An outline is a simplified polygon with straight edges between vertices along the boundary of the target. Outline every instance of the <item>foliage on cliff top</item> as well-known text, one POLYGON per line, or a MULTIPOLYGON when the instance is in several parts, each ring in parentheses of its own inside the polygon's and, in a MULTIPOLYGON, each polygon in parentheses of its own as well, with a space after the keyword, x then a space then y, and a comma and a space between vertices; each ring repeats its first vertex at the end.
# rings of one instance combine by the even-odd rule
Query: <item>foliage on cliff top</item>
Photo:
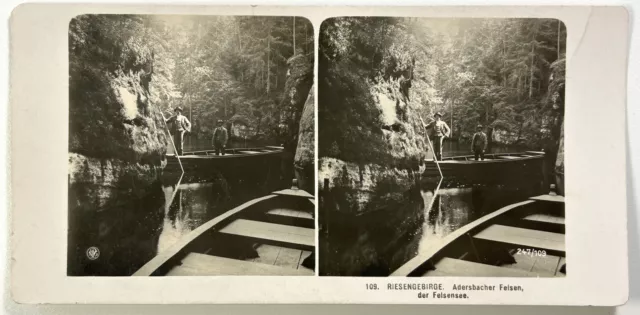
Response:
POLYGON ((158 164, 166 149, 167 139, 162 127, 164 123, 158 109, 149 105, 149 84, 153 71, 153 48, 143 42, 144 20, 133 16, 100 15, 84 15, 71 20, 69 32, 70 68, 69 79, 69 110, 70 126, 69 151, 92 157, 105 158, 114 158, 129 161, 158 164))
MULTIPOLYGON (((71 120, 70 150, 96 156, 115 156, 128 159, 141 159, 138 153, 151 151, 150 156, 162 155, 163 134, 153 134, 155 127, 163 126, 158 109, 168 116, 173 114, 173 108, 183 106, 185 115, 192 121, 192 135, 209 138, 217 120, 240 123, 247 126, 249 135, 272 142, 283 142, 283 126, 295 126, 294 119, 299 119, 307 92, 289 93, 310 86, 313 79, 313 30, 309 21, 299 17, 164 16, 158 15, 82 15, 72 20, 69 28, 71 120), (133 94, 134 106, 123 105, 122 88, 133 94), (152 134, 136 138, 129 125, 152 134), (134 152, 127 148, 130 142, 144 146, 134 152), (131 119, 132 108, 139 107, 140 115, 131 119), (289 115, 284 114, 292 104, 296 104, 289 115), (123 113, 118 113, 120 107, 125 107, 123 113), (291 81, 290 86, 285 86, 286 81, 291 81)), ((285 135, 292 137, 293 131, 285 135)))
POLYGON ((326 20, 323 24, 320 38, 319 81, 319 124, 320 156, 336 157, 343 160, 364 164, 371 163, 404 167, 410 160, 419 158, 412 152, 407 152, 413 145, 403 146, 391 139, 409 142, 413 141, 412 130, 416 127, 406 114, 414 109, 416 103, 411 103, 409 93, 415 65, 415 49, 408 49, 407 42, 413 39, 404 31, 404 27, 395 18, 366 18, 338 18, 326 20), (399 135, 388 136, 386 130, 390 132, 399 132, 399 135))
POLYGON ((428 121, 437 110, 445 114, 443 119, 449 124, 456 138, 469 139, 478 124, 497 129, 509 135, 509 140, 535 148, 555 146, 559 133, 558 110, 548 106, 549 90, 559 90, 560 84, 554 88, 555 80, 550 81, 552 70, 560 76, 564 68, 563 58, 566 45, 566 30, 560 21, 548 19, 428 19, 407 18, 347 17, 330 19, 322 24, 320 33, 319 72, 319 156, 328 156, 361 163, 399 163, 398 155, 411 156, 402 150, 388 153, 390 142, 382 136, 384 129, 392 130, 412 141, 414 136, 401 131, 413 128, 415 133, 423 133, 416 121, 420 115, 428 121), (381 94, 396 104, 396 126, 389 126, 388 109, 379 107, 381 94))

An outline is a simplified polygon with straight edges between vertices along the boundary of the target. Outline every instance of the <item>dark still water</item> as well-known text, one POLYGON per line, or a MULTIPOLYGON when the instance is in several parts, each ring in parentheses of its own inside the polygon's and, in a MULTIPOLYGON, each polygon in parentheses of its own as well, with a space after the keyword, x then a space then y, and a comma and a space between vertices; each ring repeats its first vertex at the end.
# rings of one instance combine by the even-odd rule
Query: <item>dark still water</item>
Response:
POLYGON ((534 194, 532 190, 520 187, 484 187, 436 189, 436 184, 432 187, 423 187, 411 196, 416 200, 407 200, 402 209, 386 209, 372 213, 349 217, 345 216, 329 218, 328 229, 324 228, 321 233, 320 275, 329 276, 387 276, 412 258, 439 243, 442 238, 469 223, 504 206, 523 200, 534 194))
POLYGON ((76 215, 70 219, 69 238, 70 242, 68 274, 72 276, 127 276, 131 275, 158 254, 168 249, 183 237, 204 223, 229 210, 243 203, 282 188, 276 171, 280 166, 279 158, 272 161, 253 162, 257 167, 243 167, 244 173, 234 166, 219 170, 210 170, 196 177, 185 175, 179 183, 180 174, 165 174, 155 183, 137 195, 143 196, 122 195, 118 200, 120 205, 95 212, 76 215), (87 250, 92 247, 99 249, 99 258, 88 259, 87 250))
POLYGON ((237 187, 233 195, 229 187, 226 187, 224 183, 220 182, 212 182, 208 182, 181 184, 177 186, 166 186, 162 188, 166 199, 162 224, 159 228, 158 245, 157 243, 156 253, 162 252, 168 249, 183 237, 196 228, 210 220, 240 204, 249 200, 262 196, 260 190, 243 189, 237 187))
POLYGON ((424 252, 434 245, 439 245, 439 241, 446 236, 467 224, 507 205, 521 201, 531 196, 533 192, 522 188, 492 187, 475 187, 471 188, 451 188, 439 189, 435 195, 433 191, 420 191, 425 203, 424 218, 420 227, 412 234, 408 235, 405 239, 408 243, 406 250, 412 251, 413 242, 417 244, 416 255, 424 252))

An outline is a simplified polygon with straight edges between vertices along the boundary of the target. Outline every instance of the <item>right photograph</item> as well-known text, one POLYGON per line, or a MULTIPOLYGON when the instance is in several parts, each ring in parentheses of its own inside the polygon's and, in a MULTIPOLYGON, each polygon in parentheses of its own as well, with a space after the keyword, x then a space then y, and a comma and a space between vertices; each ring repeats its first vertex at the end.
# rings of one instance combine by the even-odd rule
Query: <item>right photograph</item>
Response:
POLYGON ((567 272, 565 241, 564 139, 565 57, 567 29, 558 19, 338 17, 325 20, 320 29, 318 61, 318 186, 319 272, 320 276, 419 277, 565 277, 567 272))

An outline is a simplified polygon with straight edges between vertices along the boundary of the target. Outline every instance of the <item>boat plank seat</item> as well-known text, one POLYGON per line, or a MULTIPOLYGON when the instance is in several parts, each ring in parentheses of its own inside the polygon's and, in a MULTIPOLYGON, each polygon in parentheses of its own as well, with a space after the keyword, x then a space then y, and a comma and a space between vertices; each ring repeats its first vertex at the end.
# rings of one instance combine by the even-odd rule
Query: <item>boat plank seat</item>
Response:
POLYGON ((274 215, 284 216, 289 217, 298 218, 313 219, 312 213, 308 212, 301 211, 290 209, 283 208, 279 208, 277 209, 273 209, 268 211, 267 214, 274 215))
POLYGON ((498 158, 505 159, 517 159, 521 157, 516 156, 512 156, 500 155, 502 156, 497 156, 498 158))
POLYGON ((259 221, 263 221, 277 224, 297 226, 307 228, 315 228, 315 221, 311 212, 302 211, 284 208, 278 208, 267 211, 265 216, 261 219, 262 218, 255 218, 259 221))
POLYGON ((565 220, 563 216, 556 215, 552 214, 546 214, 538 213, 536 214, 530 214, 525 216, 520 219, 511 220, 502 222, 502 224, 512 226, 528 229, 551 232, 556 233, 565 234, 565 220))
POLYGON ((313 275, 313 271, 306 269, 299 269, 289 268, 273 265, 227 258, 196 253, 189 253, 182 261, 181 265, 175 267, 169 271, 168 276, 210 276, 233 275, 277 275, 284 276, 288 275, 295 276, 309 276, 313 275))
POLYGON ((440 260, 435 266, 436 269, 426 272, 422 277, 437 276, 459 276, 486 277, 535 277, 535 274, 518 269, 508 268, 473 262, 457 259, 445 257, 440 260))
POLYGON ((250 238, 262 243, 284 246, 313 251, 315 247, 315 238, 314 229, 285 225, 250 220, 242 219, 237 219, 220 230, 221 233, 235 235, 250 238))
POLYGON ((315 197, 304 190, 300 189, 286 189, 278 191, 272 193, 278 195, 290 196, 299 197, 309 198, 313 198, 315 197))
POLYGON ((545 250, 564 254, 565 250, 565 238, 564 234, 555 233, 521 228, 495 224, 483 230, 474 236, 475 239, 478 239, 522 246, 526 248, 532 248, 545 250))
POLYGON ((545 214, 532 214, 523 218, 523 220, 535 221, 537 222, 548 223, 564 225, 565 223, 565 219, 564 217, 556 216, 545 214))
POLYGON ((540 201, 551 202, 564 203, 564 196, 556 195, 541 195, 539 196, 535 196, 528 199, 533 200, 540 201))

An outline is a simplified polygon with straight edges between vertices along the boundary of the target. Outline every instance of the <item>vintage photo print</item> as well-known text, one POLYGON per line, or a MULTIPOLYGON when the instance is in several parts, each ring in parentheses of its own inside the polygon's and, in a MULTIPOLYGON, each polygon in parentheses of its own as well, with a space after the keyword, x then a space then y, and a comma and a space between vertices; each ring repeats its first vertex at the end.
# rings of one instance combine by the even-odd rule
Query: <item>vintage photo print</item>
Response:
POLYGON ((567 273, 564 215, 564 152, 563 132, 565 84, 566 26, 558 19, 516 18, 506 19, 376 17, 339 17, 325 20, 320 28, 318 96, 319 154, 318 170, 320 235, 319 240, 319 273, 323 276, 383 276, 534 277, 564 277, 567 273))
POLYGON ((314 56, 314 31, 309 19, 292 16, 248 16, 87 14, 74 17, 69 24, 69 166, 67 275, 72 276, 128 276, 313 275, 315 267, 315 177, 314 98, 312 93, 314 56))
POLYGON ((27 304, 321 304, 591 305, 608 306, 624 304, 628 295, 626 148, 626 81, 629 34, 628 12, 623 7, 445 6, 420 7, 328 6, 49 5, 33 4, 16 7, 10 21, 11 140, 10 289, 13 302, 27 304))

